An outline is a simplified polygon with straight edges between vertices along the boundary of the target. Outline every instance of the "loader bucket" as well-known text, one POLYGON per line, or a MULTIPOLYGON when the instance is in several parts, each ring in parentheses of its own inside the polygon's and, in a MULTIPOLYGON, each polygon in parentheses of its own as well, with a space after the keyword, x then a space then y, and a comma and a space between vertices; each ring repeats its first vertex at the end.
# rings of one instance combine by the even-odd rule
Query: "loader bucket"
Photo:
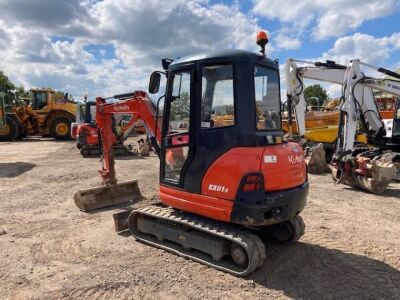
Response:
MULTIPOLYGON (((341 183, 368 191, 374 194, 378 195, 383 193, 392 180, 395 174, 396 170, 392 163, 379 161, 372 161, 371 172, 371 177, 361 176, 362 175, 353 174, 349 177, 342 178, 341 183)), ((333 173, 334 179, 336 176, 336 169, 334 169, 333 173)))
POLYGON ((92 188, 82 189, 77 191, 74 196, 74 200, 77 207, 81 210, 86 212, 122 203, 137 201, 142 199, 137 180, 130 181, 109 185, 100 186, 92 188))

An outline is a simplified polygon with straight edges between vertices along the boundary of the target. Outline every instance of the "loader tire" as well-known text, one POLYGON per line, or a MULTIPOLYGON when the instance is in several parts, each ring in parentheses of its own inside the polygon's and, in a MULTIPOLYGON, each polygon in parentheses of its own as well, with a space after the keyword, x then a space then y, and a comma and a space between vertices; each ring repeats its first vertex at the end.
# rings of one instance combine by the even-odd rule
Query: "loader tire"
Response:
POLYGON ((57 140, 66 140, 71 139, 70 130, 71 132, 71 125, 72 121, 68 118, 64 117, 58 117, 51 121, 50 126, 50 135, 57 140))
POLYGON ((2 126, 0 126, 0 141, 12 141, 16 139, 19 135, 19 128, 17 122, 11 117, 7 115, 6 118, 6 123, 2 126))
POLYGON ((15 138, 18 140, 20 140, 27 137, 27 130, 21 126, 19 126, 18 129, 19 129, 19 133, 17 137, 15 138))

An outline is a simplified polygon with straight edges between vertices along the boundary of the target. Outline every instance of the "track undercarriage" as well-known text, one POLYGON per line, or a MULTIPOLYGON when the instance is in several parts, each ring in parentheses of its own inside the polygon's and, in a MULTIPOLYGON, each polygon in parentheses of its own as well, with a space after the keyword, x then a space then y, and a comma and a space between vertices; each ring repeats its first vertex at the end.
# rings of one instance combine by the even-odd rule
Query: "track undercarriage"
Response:
POLYGON ((150 245, 190 259, 236 276, 245 276, 253 272, 262 265, 266 257, 265 248, 263 241, 273 238, 281 242, 290 243, 296 242, 304 233, 304 223, 299 215, 292 220, 264 228, 249 228, 221 222, 162 206, 153 205, 131 211, 114 214, 114 218, 117 231, 122 231, 128 228, 137 240, 150 245))

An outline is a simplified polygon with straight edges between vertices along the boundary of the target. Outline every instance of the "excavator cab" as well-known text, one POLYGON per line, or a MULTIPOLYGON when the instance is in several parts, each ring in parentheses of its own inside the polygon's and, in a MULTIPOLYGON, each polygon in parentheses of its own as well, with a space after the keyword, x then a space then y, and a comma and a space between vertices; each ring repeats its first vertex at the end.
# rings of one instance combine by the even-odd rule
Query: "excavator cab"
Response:
MULTIPOLYGON (((283 133, 281 127, 281 110, 279 72, 279 64, 262 55, 240 50, 225 50, 190 56, 172 61, 168 64, 166 72, 167 80, 163 118, 160 158, 160 197, 165 204, 205 216, 242 224, 261 226, 274 223, 278 220, 295 217, 304 207, 308 186, 302 151, 297 144, 283 143, 283 133), (276 191, 291 204, 272 208, 265 196, 276 191), (209 201, 208 197, 219 200, 218 207, 202 207, 209 201), (296 199, 284 194, 286 190, 292 190, 288 193, 296 195, 296 199), (186 200, 189 195, 193 202, 186 200)), ((159 92, 160 70, 152 74, 149 86, 149 92, 159 92)))

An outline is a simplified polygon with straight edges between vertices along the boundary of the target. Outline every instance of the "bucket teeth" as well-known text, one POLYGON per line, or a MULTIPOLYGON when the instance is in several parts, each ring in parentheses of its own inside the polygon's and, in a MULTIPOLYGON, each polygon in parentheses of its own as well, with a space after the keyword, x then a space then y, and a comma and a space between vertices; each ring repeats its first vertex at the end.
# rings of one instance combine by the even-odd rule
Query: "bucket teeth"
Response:
POLYGON ((92 188, 84 189, 79 190, 75 193, 74 198, 75 203, 78 208, 85 212, 103 208, 123 203, 135 202, 141 200, 142 198, 137 181, 138 180, 129 181, 116 184, 100 186, 92 188))

